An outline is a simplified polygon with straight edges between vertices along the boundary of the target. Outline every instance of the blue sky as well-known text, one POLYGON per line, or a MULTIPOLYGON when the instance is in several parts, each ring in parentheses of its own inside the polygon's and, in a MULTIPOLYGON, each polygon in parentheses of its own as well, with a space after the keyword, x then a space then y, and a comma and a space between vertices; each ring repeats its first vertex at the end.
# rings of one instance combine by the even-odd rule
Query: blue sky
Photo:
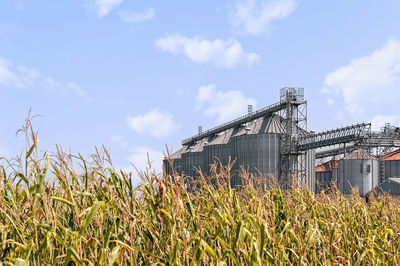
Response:
POLYGON ((400 124, 400 34, 400 1, 233 0, 229 1, 168 1, 92 0, 50 1, 2 0, 0 6, 0 89, 1 93, 0 116, 0 155, 14 156, 24 148, 22 136, 15 138, 15 132, 21 127, 30 107, 34 114, 43 114, 33 122, 40 131, 40 150, 54 150, 56 143, 69 150, 87 155, 103 144, 109 147, 116 167, 127 168, 131 162, 142 168, 148 151, 157 167, 167 144, 172 151, 178 148, 181 140, 196 133, 198 125, 208 128, 247 113, 247 104, 252 103, 257 109, 278 101, 280 87, 288 86, 303 87, 308 101, 309 128, 319 130, 365 121, 373 121, 376 129, 385 122, 400 124))

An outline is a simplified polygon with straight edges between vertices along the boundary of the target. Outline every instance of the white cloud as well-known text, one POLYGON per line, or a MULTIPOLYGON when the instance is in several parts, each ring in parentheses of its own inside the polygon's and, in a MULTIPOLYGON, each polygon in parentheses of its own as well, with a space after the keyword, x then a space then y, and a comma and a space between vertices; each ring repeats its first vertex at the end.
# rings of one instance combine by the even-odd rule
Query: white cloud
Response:
POLYGON ((4 87, 23 88, 30 87, 38 77, 36 76, 39 74, 33 75, 31 74, 37 72, 33 69, 21 68, 14 68, 12 62, 6 59, 0 57, 0 86, 4 87))
POLYGON ((257 101, 252 98, 248 98, 243 95, 241 91, 233 90, 227 91, 225 92, 216 90, 216 84, 211 84, 207 86, 203 86, 199 88, 196 100, 198 104, 197 109, 199 110, 203 110, 204 114, 210 117, 216 117, 218 123, 226 122, 231 119, 237 118, 238 116, 246 114, 249 104, 256 105, 257 101))
POLYGON ((139 23, 147 21, 153 19, 155 15, 155 10, 152 8, 148 8, 142 12, 138 12, 120 11, 119 14, 120 18, 125 22, 132 23, 139 23))
POLYGON ((139 115, 134 117, 127 117, 127 123, 130 128, 137 132, 141 134, 149 134, 155 137, 159 138, 168 136, 180 128, 180 126, 176 124, 173 120, 173 116, 169 113, 164 111, 161 111, 157 108, 156 108, 143 115, 139 115))
POLYGON ((155 45, 162 50, 175 55, 182 54, 191 60, 197 63, 205 63, 224 68, 232 68, 238 65, 242 65, 251 66, 260 61, 260 56, 254 53, 248 53, 244 51, 240 43, 233 39, 223 40, 217 39, 212 41, 199 37, 189 38, 178 34, 176 35, 169 35, 163 38, 161 38, 155 41, 155 45))
POLYGON ((392 104, 400 99, 400 95, 399 91, 400 85, 400 42, 393 40, 389 40, 382 48, 374 51, 367 56, 354 59, 348 64, 327 75, 324 82, 324 88, 320 91, 323 93, 333 95, 344 98, 345 108, 349 114, 362 114, 368 109, 379 107, 384 107, 388 104, 392 104))
POLYGON ((48 91, 54 93, 58 91, 64 90, 63 89, 63 85, 57 81, 50 77, 44 77, 40 82, 40 86, 44 88, 48 91))
POLYGON ((67 86, 67 88, 71 89, 76 95, 87 100, 87 101, 91 101, 91 99, 83 89, 79 86, 73 83, 69 83, 65 86, 67 86))
POLYGON ((398 123, 399 121, 398 117, 394 116, 376 115, 371 121, 371 127, 373 131, 380 131, 382 127, 384 127, 386 123, 391 123, 389 124, 394 125, 398 123))
POLYGON ((134 165, 139 171, 144 171, 148 166, 148 159, 150 159, 150 161, 152 169, 156 170, 157 174, 162 172, 162 164, 164 157, 164 156, 163 152, 146 147, 139 147, 134 149, 133 153, 129 156, 128 161, 134 165))
POLYGON ((239 33, 256 35, 268 31, 272 22, 276 20, 280 20, 287 17, 295 10, 296 6, 296 2, 293 0, 241 0, 236 2, 236 4, 234 8, 234 12, 231 13, 231 19, 232 25, 236 27, 239 31, 239 33))
POLYGON ((95 0, 95 6, 97 13, 97 14, 100 18, 107 15, 111 10, 119 6, 124 0, 95 0))
POLYGON ((51 77, 45 77, 40 74, 40 72, 35 69, 22 66, 15 67, 11 61, 5 59, 0 57, 0 87, 9 88, 23 89, 28 88, 37 88, 44 89, 52 93, 71 93, 88 101, 91 100, 87 93, 77 85, 73 83, 67 83, 65 84, 57 81, 51 77))

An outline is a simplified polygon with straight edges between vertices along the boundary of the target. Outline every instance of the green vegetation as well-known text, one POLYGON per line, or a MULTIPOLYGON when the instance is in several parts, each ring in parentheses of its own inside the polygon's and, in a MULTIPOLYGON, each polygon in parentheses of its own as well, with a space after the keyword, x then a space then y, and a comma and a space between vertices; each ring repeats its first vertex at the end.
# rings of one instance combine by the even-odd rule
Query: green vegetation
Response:
POLYGON ((28 121, 24 130, 31 133, 25 157, 10 161, 2 158, 0 164, 0 261, 7 265, 127 265, 132 264, 189 265, 210 264, 217 265, 320 264, 324 265, 337 264, 399 264, 400 236, 400 209, 398 200, 387 197, 372 198, 368 204, 355 194, 348 199, 335 190, 320 196, 301 188, 283 192, 277 187, 267 190, 257 189, 252 181, 261 179, 243 174, 244 185, 235 190, 228 187, 229 167, 215 166, 208 176, 202 176, 199 180, 199 189, 194 192, 187 191, 182 177, 178 175, 159 177, 150 171, 142 173, 143 183, 136 187, 132 185, 131 176, 113 169, 107 151, 98 152, 87 162, 80 156, 74 157, 58 149, 52 157, 47 154, 39 161, 38 157, 36 136, 28 121))

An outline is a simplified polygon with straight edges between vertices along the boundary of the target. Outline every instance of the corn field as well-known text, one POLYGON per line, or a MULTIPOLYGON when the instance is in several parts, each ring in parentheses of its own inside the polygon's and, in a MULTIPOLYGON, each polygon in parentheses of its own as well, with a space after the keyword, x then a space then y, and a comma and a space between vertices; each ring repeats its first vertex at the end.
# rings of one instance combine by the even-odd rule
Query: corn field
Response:
POLYGON ((333 188, 318 195, 300 187, 289 191, 283 191, 277 186, 266 189, 261 185, 263 178, 241 173, 243 185, 234 189, 229 186, 230 166, 215 165, 210 172, 200 176, 196 190, 188 190, 185 178, 177 174, 170 176, 156 175, 151 169, 141 173, 142 182, 134 187, 131 175, 113 168, 109 154, 106 149, 98 151, 88 159, 66 153, 59 146, 55 153, 40 155, 37 148, 37 134, 28 122, 23 129, 27 137, 27 146, 24 155, 14 159, 1 158, 0 163, 0 265, 289 265, 312 264, 325 265, 338 264, 349 265, 400 264, 400 209, 398 200, 386 196, 372 197, 368 203, 356 194, 346 197, 333 188))

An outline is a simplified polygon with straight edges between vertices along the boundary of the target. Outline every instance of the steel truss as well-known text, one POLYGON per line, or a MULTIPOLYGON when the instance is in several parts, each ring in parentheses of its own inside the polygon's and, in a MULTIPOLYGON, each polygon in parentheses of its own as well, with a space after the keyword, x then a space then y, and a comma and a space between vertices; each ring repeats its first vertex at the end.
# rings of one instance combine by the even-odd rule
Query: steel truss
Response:
POLYGON ((319 151, 316 154, 316 159, 320 159, 342 155, 347 155, 345 154, 361 148, 371 153, 375 153, 380 162, 379 165, 379 174, 380 182, 383 182, 385 178, 385 167, 383 159, 385 155, 392 151, 396 148, 400 148, 400 136, 394 127, 389 126, 391 125, 386 125, 380 132, 370 132, 363 137, 359 140, 355 139, 346 143, 339 144, 339 147, 327 150, 319 151))
POLYGON ((265 116, 271 114, 278 112, 283 109, 286 108, 286 104, 283 102, 278 102, 267 107, 263 108, 251 113, 234 120, 221 125, 210 129, 193 136, 182 141, 182 145, 187 145, 203 139, 225 131, 231 128, 243 125, 254 120, 265 116))
POLYGON ((310 149, 315 149, 328 146, 355 141, 359 141, 365 139, 370 134, 371 130, 371 124, 362 123, 360 124, 354 125, 340 128, 315 134, 311 134, 307 136, 300 138, 298 142, 298 150, 302 151, 310 149))
POLYGON ((299 152, 297 146, 299 138, 307 135, 307 101, 304 100, 304 90, 301 88, 281 88, 280 102, 285 104, 285 108, 280 111, 280 116, 283 121, 282 121, 286 128, 285 134, 282 135, 281 142, 280 161, 281 165, 279 182, 283 188, 289 188, 293 185, 293 181, 302 182, 306 183, 307 175, 305 157, 305 152, 299 152))
POLYGON ((376 149, 377 155, 385 153, 395 147, 400 147, 400 129, 393 127, 388 124, 379 132, 371 132, 371 123, 363 123, 335 129, 314 134, 307 132, 307 102, 304 98, 304 88, 282 88, 280 92, 280 101, 267 107, 261 109, 254 112, 250 112, 246 115, 206 131, 199 130, 198 134, 182 141, 182 145, 190 145, 200 140, 217 134, 225 131, 231 128, 243 125, 257 119, 273 113, 278 113, 285 128, 285 133, 281 135, 280 158, 280 163, 281 167, 279 181, 283 188, 290 188, 294 181, 301 182, 307 185, 307 176, 306 159, 308 151, 312 153, 317 149, 330 146, 336 146, 335 148, 316 152, 316 159, 319 159, 341 155, 359 148, 369 150, 376 149))
POLYGON ((368 150, 375 148, 377 148, 377 156, 382 156, 380 155, 385 154, 393 148, 400 148, 400 139, 389 139, 385 137, 378 138, 375 133, 373 133, 374 137, 372 138, 368 135, 360 141, 350 142, 346 145, 341 146, 336 148, 322 151, 318 151, 316 154, 316 159, 330 157, 344 154, 352 151, 356 149, 362 148, 368 150))

